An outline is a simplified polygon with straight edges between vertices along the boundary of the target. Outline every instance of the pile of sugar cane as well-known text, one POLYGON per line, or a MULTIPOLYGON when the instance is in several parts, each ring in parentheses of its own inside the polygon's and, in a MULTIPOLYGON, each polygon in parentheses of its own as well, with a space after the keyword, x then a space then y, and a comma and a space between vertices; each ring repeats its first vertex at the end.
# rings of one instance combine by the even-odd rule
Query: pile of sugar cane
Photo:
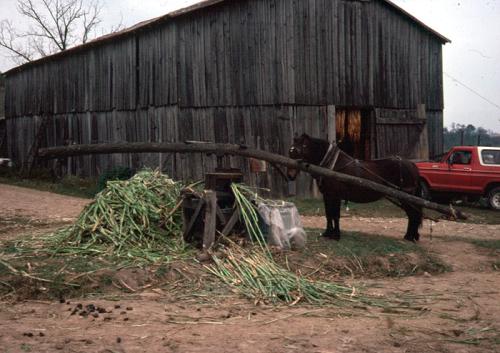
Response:
POLYGON ((164 258, 172 252, 182 246, 182 219, 179 198, 182 184, 174 181, 158 171, 145 170, 138 173, 130 179, 125 181, 108 181, 106 188, 96 195, 95 199, 83 211, 73 225, 57 232, 51 240, 57 253, 82 254, 101 254, 133 258, 142 258, 150 261, 154 261, 164 258))

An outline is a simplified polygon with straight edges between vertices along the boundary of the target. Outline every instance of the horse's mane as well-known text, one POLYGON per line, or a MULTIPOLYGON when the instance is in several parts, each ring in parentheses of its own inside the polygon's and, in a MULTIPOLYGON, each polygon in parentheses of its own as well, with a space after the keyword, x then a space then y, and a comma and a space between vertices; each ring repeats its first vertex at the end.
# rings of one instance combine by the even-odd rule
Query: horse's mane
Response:
POLYGON ((304 134, 301 136, 306 137, 312 142, 315 144, 320 144, 324 145, 328 144, 329 146, 329 142, 326 140, 318 138, 313 137, 308 135, 304 133, 304 134))

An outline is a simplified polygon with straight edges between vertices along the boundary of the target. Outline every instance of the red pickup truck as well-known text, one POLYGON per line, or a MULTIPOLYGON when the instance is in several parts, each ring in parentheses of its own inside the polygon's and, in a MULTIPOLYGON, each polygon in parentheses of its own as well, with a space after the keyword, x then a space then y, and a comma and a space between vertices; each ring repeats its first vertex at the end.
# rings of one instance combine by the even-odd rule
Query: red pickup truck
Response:
POLYGON ((421 179, 421 196, 428 199, 432 198, 449 200, 456 196, 467 196, 469 199, 478 200, 482 197, 486 198, 490 207, 496 210, 500 210, 500 148, 490 147, 461 146, 459 147, 454 147, 438 162, 420 162, 416 163, 420 173, 421 179))

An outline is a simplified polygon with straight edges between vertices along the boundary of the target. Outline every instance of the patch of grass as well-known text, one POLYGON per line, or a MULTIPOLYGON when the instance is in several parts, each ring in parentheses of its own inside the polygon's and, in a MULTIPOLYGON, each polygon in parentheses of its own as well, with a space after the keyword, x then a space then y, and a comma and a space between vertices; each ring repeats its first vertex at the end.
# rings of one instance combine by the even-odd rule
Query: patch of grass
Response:
MULTIPOLYGON (((343 217, 355 216, 364 217, 373 217, 398 218, 405 217, 405 213, 400 209, 388 201, 384 200, 381 200, 376 202, 365 204, 360 204, 349 202, 346 204, 342 201, 341 211, 343 217)), ((325 216, 324 207, 322 199, 308 199, 290 198, 289 201, 295 203, 301 215, 312 216, 325 216)))
POLYGON ((32 350, 32 349, 31 345, 24 343, 22 343, 20 347, 22 351, 27 352, 31 352, 32 350))
POLYGON ((297 207, 301 215, 310 216, 325 216, 324 208, 323 199, 315 199, 309 198, 305 199, 301 198, 290 198, 286 200, 293 203, 297 206, 297 207))
POLYGON ((500 240, 489 240, 475 239, 471 239, 473 240, 469 240, 469 242, 476 246, 492 250, 495 250, 500 251, 500 240))
POLYGON ((341 241, 337 242, 315 236, 322 231, 318 229, 308 231, 310 246, 316 248, 319 252, 323 251, 327 251, 334 256, 342 256, 340 257, 353 256, 363 257, 370 256, 386 256, 390 254, 394 254, 418 251, 420 248, 413 243, 406 241, 378 235, 369 235, 357 232, 343 232, 341 241))
POLYGON ((85 198, 93 198, 97 191, 97 180, 92 178, 81 178, 73 176, 68 176, 57 182, 41 178, 22 178, 17 175, 0 175, 0 183, 17 186, 55 193, 70 196, 85 198))
POLYGON ((306 248, 301 252, 288 253, 288 258, 294 265, 294 269, 307 273, 313 273, 323 279, 329 278, 332 274, 369 277, 398 277, 418 274, 426 272, 431 273, 443 273, 451 269, 437 257, 428 252, 417 244, 389 237, 353 232, 343 232, 341 241, 337 242, 324 238, 320 236, 321 230, 317 229, 308 229, 308 242, 306 248))

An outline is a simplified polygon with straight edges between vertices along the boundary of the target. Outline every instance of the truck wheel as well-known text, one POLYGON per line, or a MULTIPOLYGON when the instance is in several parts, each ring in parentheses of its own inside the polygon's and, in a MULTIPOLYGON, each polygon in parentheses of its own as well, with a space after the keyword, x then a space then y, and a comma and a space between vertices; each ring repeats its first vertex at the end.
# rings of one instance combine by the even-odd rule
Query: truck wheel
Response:
POLYGON ((429 201, 431 200, 431 196, 428 184, 425 181, 421 180, 420 183, 420 194, 419 196, 424 199, 429 201))
POLYGON ((490 207, 495 210, 500 210, 500 187, 496 187, 489 192, 488 197, 488 202, 490 207))

